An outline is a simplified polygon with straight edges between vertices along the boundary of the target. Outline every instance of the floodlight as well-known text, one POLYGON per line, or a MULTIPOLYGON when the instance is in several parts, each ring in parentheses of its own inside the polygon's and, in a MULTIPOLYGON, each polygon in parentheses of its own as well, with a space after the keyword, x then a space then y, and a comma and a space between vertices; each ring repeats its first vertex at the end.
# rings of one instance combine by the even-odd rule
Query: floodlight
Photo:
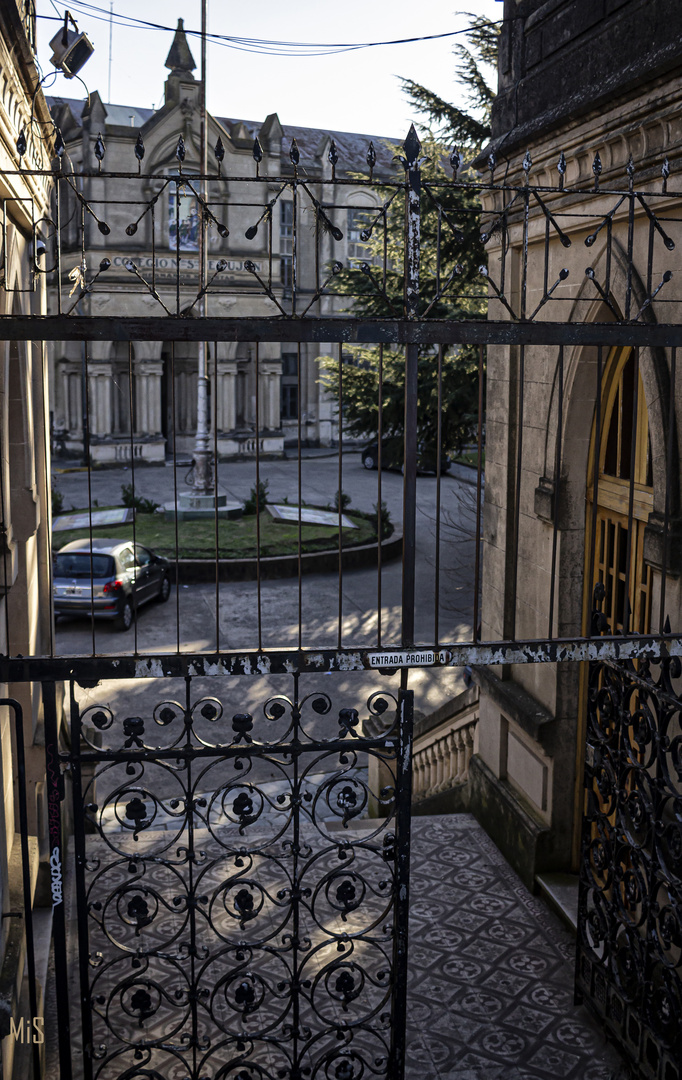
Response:
POLYGON ((53 38, 50 43, 53 53, 51 60, 52 65, 61 70, 66 78, 73 78, 85 64, 94 51, 94 47, 85 33, 79 31, 75 22, 68 11, 65 13, 64 26, 53 38), (68 29, 69 20, 74 29, 68 29))

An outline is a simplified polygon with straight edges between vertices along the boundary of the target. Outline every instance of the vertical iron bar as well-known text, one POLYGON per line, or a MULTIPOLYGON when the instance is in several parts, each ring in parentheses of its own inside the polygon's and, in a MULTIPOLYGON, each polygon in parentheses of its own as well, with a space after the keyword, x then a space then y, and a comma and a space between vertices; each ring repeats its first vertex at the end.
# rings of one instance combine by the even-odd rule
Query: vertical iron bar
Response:
POLYGON ((255 344, 256 409, 256 529, 257 551, 256 555, 257 563, 257 615, 258 637, 258 648, 262 651, 262 606, 261 583, 261 538, 260 515, 260 435, 259 430, 260 396, 259 387, 260 383, 259 354, 259 344, 258 340, 255 344))
MULTIPOLYGON (((273 251, 273 214, 270 212, 267 219, 268 235, 268 287, 271 291, 273 286, 272 275, 273 251)), ((280 282, 281 280, 281 269, 280 271, 280 282)), ((280 261, 280 268, 281 266, 281 259, 280 261)))
POLYGON ((525 359, 525 346, 521 345, 519 351, 519 373, 517 427, 517 451, 514 516, 513 568, 511 616, 511 633, 512 639, 516 640, 517 612, 517 595, 519 559, 520 510, 521 496, 523 443, 524 403, 525 359))
POLYGON ((84 398, 83 420, 84 428, 83 435, 85 463, 87 472, 88 509, 90 556, 90 610, 92 655, 96 654, 96 641, 94 611, 94 588, 93 555, 92 545, 93 541, 91 472, 90 439, 89 381, 89 369, 88 342, 83 342, 83 358, 84 386, 83 390, 84 398))
POLYGON ((522 268, 521 291, 521 319, 526 319, 527 295, 528 261, 529 221, 529 200, 530 196, 528 186, 524 190, 524 209, 522 243, 522 268))
POLYGON ((563 414, 563 374, 564 357, 563 346, 559 346, 558 359, 558 406, 554 469, 554 494, 553 517, 552 548, 550 580, 549 612, 548 627, 548 639, 553 637, 554 608, 555 604, 555 579, 557 559, 559 494, 561 483, 561 453, 563 414))
POLYGON ((439 202, 437 205, 437 221, 436 244, 436 269, 434 294, 437 298, 440 292, 441 282, 441 254, 442 232, 442 206, 439 202))
POLYGON ((414 691, 402 689, 399 696, 398 721, 398 746, 396 762, 396 838, 395 861, 395 898, 393 952, 393 993, 391 1027, 391 1080, 403 1080, 405 1067, 405 1042, 407 1022, 408 937, 410 850, 412 775, 412 755, 414 691))
POLYGON ((649 219, 649 228, 648 247, 647 260, 646 283, 645 289, 647 298, 651 296, 653 288, 653 268, 654 248, 655 232, 653 219, 649 219))
POLYGON ((176 277, 176 315, 180 316, 180 204, 180 184, 178 178, 175 181, 175 230, 176 234, 175 241, 175 259, 176 265, 175 269, 176 277))
POLYGON ((628 223, 627 260, 626 285, 626 291, 624 317, 625 321, 629 321, 631 316, 632 282, 633 260, 634 236, 634 220, 635 198, 634 194, 630 193, 628 197, 629 202, 628 223))
POLYGON ((81 740, 81 722, 79 705, 76 699, 73 680, 70 684, 70 700, 73 801, 76 901, 81 1014, 83 1045, 82 1053, 84 1074, 84 1080, 89 1080, 92 1075, 92 1062, 93 1040, 90 985, 88 915, 87 889, 85 875, 87 856, 85 834, 84 793, 82 789, 81 740))
POLYGON ((175 345, 175 340, 171 344, 171 410, 173 453, 174 512, 175 566, 176 612, 176 652, 180 654, 180 592, 179 569, 179 535, 178 512, 177 464, 176 413, 175 345))
POLYGON ((659 621, 659 633, 663 635, 666 616, 665 609, 667 576, 667 570, 669 554, 670 499, 671 493, 672 460, 675 419, 676 354, 676 349, 674 346, 671 351, 669 409, 666 457, 666 468, 664 522, 663 561, 661 576, 661 591, 659 621))
MULTIPOLYGON (((406 345, 405 367, 403 526, 402 607, 402 646, 414 646, 415 630, 416 511, 416 469, 418 426, 417 400, 418 396, 418 346, 413 343, 406 345)), ((405 258, 404 269, 405 291, 405 311, 407 319, 416 319, 418 311, 421 231, 420 226, 420 196, 421 192, 420 155, 421 146, 413 125, 404 144, 406 161, 405 226, 405 258)))
POLYGON ((4 593, 4 612, 7 656, 11 656, 9 605, 9 592, 10 588, 9 577, 8 546, 8 530, 9 526, 5 482, 5 462, 6 458, 9 467, 9 447, 6 442, 8 435, 6 431, 6 425, 3 425, 0 446, 0 498, 2 538, 3 581, 4 593))
POLYGON ((8 267, 7 244, 7 200, 3 198, 2 205, 2 213, 3 217, 2 222, 2 281, 8 283, 8 267))
MULTIPOLYGON (((28 981, 29 1006, 32 1018, 38 1017, 33 920, 33 908, 28 838, 29 834, 28 823, 23 715, 22 705, 16 700, 11 698, 2 698, 0 704, 11 708, 14 714, 15 728, 16 758, 21 855, 22 861, 23 911, 26 949, 26 961, 28 981)), ((34 1040, 32 1046, 33 1080, 42 1080, 40 1047, 34 1040)))
POLYGON ((294 705, 292 712, 294 749, 292 754, 293 832, 293 841, 291 847, 292 868, 291 873, 292 919, 291 952, 291 970, 293 974, 296 988, 292 996, 292 1077, 304 1075, 299 1059, 300 1011, 301 978, 299 968, 300 922, 300 904, 302 893, 299 877, 299 857, 301 849, 300 828, 300 769, 299 760, 302 730, 299 700, 299 674, 294 673, 294 705))
MULTIPOLYGON (((384 346, 382 342, 379 346, 378 416, 378 449, 377 456, 378 460, 377 491, 377 531, 378 535, 377 556, 377 648, 381 648, 382 636, 382 532, 383 528, 382 509, 382 450, 383 428, 383 364, 384 346)), ((339 409, 339 424, 341 421, 341 414, 339 409)))
MULTIPOLYGON (((343 544, 342 529, 343 506, 342 491, 342 478, 343 427, 340 422, 339 426, 337 479, 338 489, 338 628, 338 648, 342 649, 342 642, 343 598, 342 594, 343 584, 343 557, 342 548, 343 544)), ((338 397, 341 414, 343 383, 342 369, 343 363, 343 346, 339 342, 338 349, 338 397)))
POLYGON ((480 603, 479 599, 481 586, 480 577, 481 538, 482 494, 483 410, 483 347, 482 344, 479 348, 478 371, 478 412, 477 435, 477 468, 476 501, 475 550, 473 628, 473 642, 477 643, 480 637, 479 632, 480 615, 479 610, 480 603))
MULTIPOLYGON (((585 594, 588 598, 588 610, 592 610, 592 596, 595 583, 594 579, 596 552, 598 493, 601 453, 602 397, 603 363, 603 348, 599 346, 597 352, 597 377, 595 419, 595 441, 593 467, 593 495, 588 586, 585 594)), ((589 637, 591 634, 591 613, 590 615, 590 625, 587 632, 589 637)))
POLYGON ((302 649, 302 516, 302 460, 301 456, 302 446, 301 390, 301 381, 300 377, 301 365, 301 344, 299 340, 297 348, 297 459, 298 509, 297 556, 298 588, 298 648, 302 649))
POLYGON ((57 288, 57 315, 63 314, 62 303, 62 264, 61 241, 61 197, 60 176, 55 176, 55 225, 57 288))
POLYGON ((439 642, 439 613, 440 591, 440 536, 441 514, 441 450, 442 428, 442 372, 444 348, 441 344, 438 351, 437 386, 437 422, 436 445, 436 522, 435 545, 435 584, 434 607, 434 643, 437 649, 439 642))
MULTIPOLYGON (((62 838, 61 803, 64 797, 64 783, 60 767, 55 682, 45 681, 42 685, 44 721, 50 862, 52 877, 53 944, 54 948, 60 1071, 60 1080, 71 1080, 72 1074, 71 1049, 71 1030, 68 994, 69 978, 69 966, 67 956, 66 921, 64 908, 63 879, 64 852, 62 838)), ((84 1054, 84 1070, 89 1069, 89 1059, 84 1054)), ((89 1080, 86 1070, 84 1080, 89 1080)))
MULTIPOLYGON (((291 301, 292 307, 292 316, 296 316, 297 287, 298 267, 297 253, 298 245, 298 219, 297 196, 297 185, 295 179, 292 184, 292 293, 291 301)), ((299 367, 299 384, 300 382, 300 365, 299 367)))
POLYGON ((639 380, 639 350, 637 347, 634 351, 634 364, 633 411, 631 429, 630 472, 628 506, 628 534, 626 554, 625 589, 625 608, 623 614, 623 634, 628 635, 630 628, 631 618, 634 614, 636 596, 637 582, 633 583, 632 596, 632 605, 630 601, 630 578, 632 565, 634 510, 634 492, 635 478, 638 418, 639 380))
POLYGON ((152 294, 156 292, 156 267, 155 263, 156 255, 155 213, 155 205, 152 201, 150 216, 151 244, 151 257, 152 259, 151 274, 152 294))
POLYGON ((133 385, 134 374, 132 360, 132 342, 128 342, 128 384, 131 462, 131 481, 133 497, 132 527, 133 537, 134 561, 135 587, 132 598, 133 602, 134 655, 138 655, 137 594, 139 571, 138 557, 136 539, 136 522, 137 512, 136 507, 134 445, 134 413, 133 404, 134 400, 133 385))
MULTIPOLYGON (((48 390, 47 353, 45 342, 38 343, 33 342, 34 349, 37 345, 40 350, 41 384, 41 411, 43 447, 43 464, 45 476, 44 487, 47 505, 51 507, 51 494, 52 490, 51 473, 50 427, 47 414, 46 401, 48 390)), ((53 598, 53 571, 52 548, 53 537, 52 524, 52 512, 47 515, 47 571, 49 598, 53 598)), ((55 650, 54 632, 55 628, 53 611, 51 606, 49 627, 50 649, 50 656, 54 656, 55 650)), ((2 461, 0 456, 0 486, 2 483, 2 461)))
POLYGON ((216 616, 216 653, 220 652, 220 626, 219 622, 220 606, 220 554, 219 550, 220 540, 219 518, 218 514, 219 472, 218 437, 218 342, 213 343, 214 354, 213 361, 214 365, 213 380, 213 439, 215 514, 214 520, 215 524, 215 594, 216 616))
MULTIPOLYGON (((190 1011, 191 1015, 190 1038, 193 1056, 193 1075, 197 1075, 198 1068, 197 1055, 199 1038, 197 976, 198 939, 196 913, 197 904, 195 874, 196 859, 201 857, 195 850, 195 833, 194 816, 196 812, 196 802, 192 800, 187 817, 187 867, 188 879, 187 883, 189 935, 190 944, 189 959, 190 1011)), ((191 722, 191 676, 185 676, 185 746, 188 752, 185 761, 186 774, 185 785, 188 792, 193 792, 192 767, 193 732, 191 722)))

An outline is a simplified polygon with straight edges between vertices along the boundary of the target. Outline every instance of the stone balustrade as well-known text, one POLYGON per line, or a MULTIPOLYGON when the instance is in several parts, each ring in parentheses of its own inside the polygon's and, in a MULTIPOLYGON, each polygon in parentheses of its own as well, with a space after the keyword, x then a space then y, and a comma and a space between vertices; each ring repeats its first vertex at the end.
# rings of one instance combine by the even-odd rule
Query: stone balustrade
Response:
POLYGON ((413 763, 413 802, 419 802, 463 784, 468 780, 469 763, 477 748, 477 733, 479 713, 477 695, 464 694, 452 703, 452 710, 439 710, 452 712, 434 725, 422 722, 416 724, 413 763))

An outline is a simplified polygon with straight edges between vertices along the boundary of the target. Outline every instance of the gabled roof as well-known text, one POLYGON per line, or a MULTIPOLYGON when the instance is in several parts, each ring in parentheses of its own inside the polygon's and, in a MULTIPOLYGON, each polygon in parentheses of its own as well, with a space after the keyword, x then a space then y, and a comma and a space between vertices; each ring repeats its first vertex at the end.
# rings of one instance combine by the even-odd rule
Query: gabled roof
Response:
MULTIPOLYGON (((283 156, 288 159, 289 150, 294 137, 300 152, 301 165, 314 162, 324 141, 328 138, 334 140, 338 154, 338 168, 343 171, 365 171, 367 167, 366 157, 370 141, 374 144, 377 167, 383 170, 390 169, 393 163, 393 157, 402 141, 393 137, 335 131, 325 129, 282 124, 283 133, 281 148, 283 156)), ((219 122, 229 130, 241 125, 249 131, 253 139, 257 137, 262 123, 255 121, 218 117, 219 122)))
MULTIPOLYGON (((292 141, 295 137, 299 149, 301 166, 315 165, 326 141, 333 139, 336 145, 338 156, 337 168, 343 172, 367 172, 366 154, 371 140, 376 154, 376 167, 382 171, 390 170, 393 166, 393 158, 403 140, 385 136, 329 130, 325 129, 282 124, 281 150, 283 158, 287 161, 292 141)), ((131 138, 137 136, 137 131, 162 111, 154 109, 106 103, 104 107, 106 111, 106 126, 131 127, 131 138)), ((214 117, 231 135, 234 130, 237 143, 245 143, 243 138, 245 131, 251 140, 256 140, 264 121, 244 120, 237 118, 214 117)), ((68 106, 77 122, 81 124, 85 101, 76 99, 48 97, 47 101, 51 109, 62 104, 68 106)))

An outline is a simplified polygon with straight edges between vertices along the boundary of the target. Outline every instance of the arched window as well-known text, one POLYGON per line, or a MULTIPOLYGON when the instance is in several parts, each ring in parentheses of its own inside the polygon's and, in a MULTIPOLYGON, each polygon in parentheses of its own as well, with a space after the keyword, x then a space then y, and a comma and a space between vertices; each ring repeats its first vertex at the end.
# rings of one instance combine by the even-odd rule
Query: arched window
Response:
POLYGON ((643 386, 635 350, 630 348, 614 349, 608 358, 602 382, 602 419, 599 443, 599 462, 595 461, 597 448, 596 427, 592 427, 591 482, 588 487, 587 539, 588 567, 592 565, 591 542, 595 497, 596 501, 596 534, 594 556, 594 580, 604 584, 605 598, 602 606, 612 634, 623 630, 628 603, 630 631, 648 633, 651 607, 651 569, 645 564, 643 554, 645 524, 653 507, 653 485, 648 414, 643 386), (630 538, 630 510, 632 514, 632 534, 630 538), (630 542, 630 559, 628 572, 628 546, 630 542))

